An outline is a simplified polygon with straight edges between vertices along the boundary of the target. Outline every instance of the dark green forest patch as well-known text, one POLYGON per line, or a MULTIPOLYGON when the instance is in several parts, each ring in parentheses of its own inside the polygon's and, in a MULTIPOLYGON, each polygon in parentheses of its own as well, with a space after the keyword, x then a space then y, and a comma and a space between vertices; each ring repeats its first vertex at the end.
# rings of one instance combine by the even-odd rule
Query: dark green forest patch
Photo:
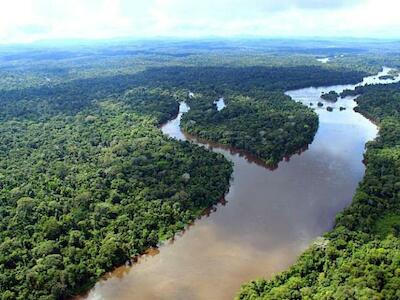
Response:
POLYGON ((369 299, 400 299, 400 239, 399 235, 400 195, 400 120, 399 116, 400 84, 389 85, 373 85, 362 87, 357 87, 355 91, 346 91, 346 94, 361 94, 356 100, 358 104, 357 110, 380 124, 379 135, 376 140, 368 143, 365 156, 366 172, 363 180, 360 184, 350 206, 337 216, 335 228, 321 239, 316 241, 298 260, 291 268, 268 281, 261 279, 243 285, 236 299, 369 299))
POLYGON ((131 89, 123 94, 119 99, 96 101, 75 114, 61 106, 58 111, 43 104, 43 98, 38 98, 39 111, 34 114, 12 116, 14 112, 3 110, 3 119, 0 125, 0 202, 0 274, 1 298, 6 299, 57 299, 69 296, 92 284, 105 272, 167 239, 201 214, 204 209, 218 202, 228 188, 232 167, 223 157, 186 142, 178 142, 163 136, 157 125, 177 113, 177 102, 165 92, 153 90, 131 89), (45 118, 41 118, 41 110, 50 112, 45 118))
POLYGON ((263 98, 252 98, 239 95, 230 95, 226 101, 227 106, 218 112, 210 97, 201 97, 188 100, 191 110, 182 117, 182 128, 187 132, 196 136, 240 149, 260 158, 268 165, 273 167, 284 157, 292 154, 312 142, 313 138, 318 127, 318 116, 310 109, 295 102, 289 97, 279 92, 270 92, 264 94, 263 98))
POLYGON ((178 113, 179 101, 186 100, 189 91, 202 96, 191 101, 192 110, 184 118, 183 126, 188 131, 250 151, 269 162, 276 162, 312 140, 317 124, 316 115, 310 110, 290 100, 282 91, 313 85, 327 85, 358 82, 366 73, 335 66, 326 67, 306 65, 313 57, 286 57, 234 54, 223 56, 196 54, 192 48, 176 54, 169 50, 157 51, 147 49, 97 50, 91 48, 82 52, 73 49, 44 53, 35 50, 30 54, 16 50, 12 55, 3 57, 0 67, 0 264, 0 298, 5 299, 59 299, 68 297, 93 284, 101 275, 173 235, 201 214, 204 209, 216 203, 228 189, 232 166, 221 156, 186 142, 179 142, 163 136, 158 127, 178 113), (218 114, 212 102, 220 95, 226 96, 227 107, 218 114), (198 126, 188 127, 188 120, 194 120, 198 126))

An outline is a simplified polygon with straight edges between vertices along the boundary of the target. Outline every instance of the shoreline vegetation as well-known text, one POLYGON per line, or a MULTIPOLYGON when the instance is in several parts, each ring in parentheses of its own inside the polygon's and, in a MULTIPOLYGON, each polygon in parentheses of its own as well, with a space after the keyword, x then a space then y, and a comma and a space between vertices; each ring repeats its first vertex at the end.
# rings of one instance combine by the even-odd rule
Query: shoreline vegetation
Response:
POLYGON ((167 69, 160 73, 153 74, 152 78, 159 82, 165 82, 175 87, 188 89, 193 94, 187 101, 191 109, 182 118, 182 126, 183 130, 198 137, 242 150, 262 159, 266 165, 275 166, 285 157, 292 155, 305 146, 311 143, 318 127, 318 119, 316 113, 311 109, 290 99, 283 91, 314 85, 349 83, 360 81, 366 73, 358 72, 348 72, 349 78, 345 79, 344 75, 339 71, 311 67, 271 68, 257 67, 233 69, 212 67, 199 69, 193 68, 175 68, 167 69), (226 107, 219 112, 214 102, 223 94, 226 107), (195 84, 189 78, 196 78, 195 84), (263 80, 270 77, 269 81, 263 80))
POLYGON ((227 144, 223 144, 199 137, 186 132, 182 129, 183 134, 189 139, 193 142, 197 143, 197 142, 208 145, 212 148, 217 147, 215 148, 220 148, 228 151, 232 154, 238 154, 241 156, 245 157, 247 161, 254 163, 267 169, 272 171, 277 169, 279 162, 284 161, 290 161, 291 157, 295 155, 299 155, 307 150, 310 144, 307 144, 300 148, 295 152, 283 157, 277 164, 267 164, 264 160, 257 156, 247 151, 236 148, 227 144))
POLYGON ((287 57, 268 54, 235 52, 231 49, 229 55, 221 56, 226 49, 214 50, 208 46, 187 46, 180 49, 153 42, 133 50, 128 46, 89 48, 74 48, 67 51, 15 50, 13 55, 0 54, 0 102, 2 106, 0 113, 0 200, 0 298, 5 299, 63 299, 77 294, 91 286, 104 274, 182 230, 206 208, 215 204, 229 187, 232 165, 224 157, 186 142, 178 142, 163 135, 157 127, 177 114, 178 102, 186 98, 190 90, 202 95, 184 122, 194 120, 205 134, 219 140, 224 139, 245 149, 250 149, 267 161, 275 162, 311 138, 317 126, 317 119, 311 110, 289 101, 282 91, 314 85, 354 83, 376 68, 367 64, 352 70, 334 62, 326 66, 314 66, 315 56, 284 52, 287 57), (255 145, 262 140, 279 142, 280 149, 258 149, 255 145), (227 107, 216 113, 212 104, 219 95, 225 95, 227 107), (240 128, 242 112, 257 122, 252 126, 240 128), (207 117, 215 123, 215 132, 204 123, 207 117), (305 129, 305 134, 292 143, 289 139, 305 129), (260 126, 270 128, 272 135, 260 132, 260 126), (228 123, 218 118, 220 113, 227 114, 228 123), (231 125, 236 133, 225 135, 231 125), (164 50, 153 51, 156 46, 164 50), (270 117, 267 121, 264 112, 270 117))
POLYGON ((177 92, 153 88, 133 88, 108 97, 108 90, 100 85, 95 98, 89 94, 94 90, 84 89, 84 82, 75 81, 60 88, 51 89, 27 90, 2 95, 1 134, 1 193, 1 250, 0 263, 1 298, 6 299, 60 299, 78 294, 92 286, 102 275, 172 236, 183 229, 205 210, 220 200, 229 187, 232 166, 223 156, 186 142, 178 142, 163 135, 158 126, 178 113, 177 92), (29 105, 32 109, 24 110, 29 105))
POLYGON ((355 110, 369 119, 373 119, 379 126, 379 133, 376 139, 368 143, 364 161, 366 168, 365 175, 357 190, 352 202, 345 210, 337 215, 335 228, 315 241, 288 270, 277 275, 270 280, 258 279, 243 285, 236 298, 240 300, 273 299, 391 299, 400 299, 399 259, 400 253, 400 203, 399 199, 400 185, 399 179, 400 155, 400 114, 400 83, 384 85, 373 85, 358 87, 353 91, 349 90, 344 91, 343 95, 359 95, 355 100, 358 105, 355 110))
POLYGON ((339 94, 334 91, 331 91, 327 93, 322 93, 321 98, 322 99, 323 99, 330 102, 337 102, 338 98, 339 98, 339 94))
POLYGON ((296 103, 286 96, 275 94, 261 100, 251 99, 247 97, 230 97, 225 108, 219 112, 216 107, 208 108, 209 100, 197 99, 188 99, 190 110, 182 116, 182 129, 194 137, 235 149, 235 151, 260 160, 266 168, 274 169, 282 159, 289 157, 311 143, 318 128, 318 118, 316 114, 305 106, 296 103), (280 101, 279 108, 269 109, 272 105, 267 101, 280 101))

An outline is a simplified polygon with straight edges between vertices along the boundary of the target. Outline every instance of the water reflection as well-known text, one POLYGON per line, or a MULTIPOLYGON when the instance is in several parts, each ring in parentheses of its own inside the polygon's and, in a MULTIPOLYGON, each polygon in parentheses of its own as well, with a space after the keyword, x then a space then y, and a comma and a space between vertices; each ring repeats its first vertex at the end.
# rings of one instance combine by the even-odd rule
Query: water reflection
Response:
POLYGON ((221 96, 218 100, 214 101, 214 104, 216 104, 218 112, 219 111, 221 111, 224 107, 225 109, 226 105, 224 101, 224 98, 222 97, 221 96))
POLYGON ((319 58, 316 60, 324 64, 330 61, 330 58, 328 57, 324 58, 319 58))
POLYGON ((162 128, 163 133, 168 136, 172 137, 178 140, 185 141, 186 137, 184 133, 180 130, 180 122, 181 118, 184 113, 188 112, 189 108, 189 106, 184 102, 180 102, 179 112, 177 116, 177 117, 163 125, 162 128))
MULTIPOLYGON (((234 163, 233 181, 229 192, 226 196, 227 204, 222 208, 222 204, 218 205, 216 211, 200 219, 183 234, 177 236, 173 242, 169 242, 161 246, 157 255, 148 254, 139 258, 136 264, 119 268, 104 280, 100 280, 90 292, 88 299, 194 299, 232 299, 243 282, 259 277, 271 277, 273 273, 286 269, 307 246, 318 236, 332 227, 335 215, 349 203, 364 172, 362 161, 365 143, 375 137, 377 129, 373 124, 352 109, 356 105, 352 98, 344 98, 331 105, 335 107, 345 106, 348 110, 328 112, 325 108, 314 108, 320 117, 320 126, 313 142, 304 153, 291 157, 290 161, 282 161, 277 169, 272 171, 241 153, 199 140, 193 141, 222 154, 234 163)), ((286 92, 294 99, 307 105, 311 102, 316 106, 322 92, 333 90, 339 92, 355 85, 346 85, 318 88, 308 88, 286 92)), ((179 130, 180 116, 189 108, 182 102, 179 116, 161 128, 164 133, 179 140, 192 139, 179 130)), ((362 84, 383 82, 377 78, 387 72, 386 67, 381 74, 364 79, 362 84)))

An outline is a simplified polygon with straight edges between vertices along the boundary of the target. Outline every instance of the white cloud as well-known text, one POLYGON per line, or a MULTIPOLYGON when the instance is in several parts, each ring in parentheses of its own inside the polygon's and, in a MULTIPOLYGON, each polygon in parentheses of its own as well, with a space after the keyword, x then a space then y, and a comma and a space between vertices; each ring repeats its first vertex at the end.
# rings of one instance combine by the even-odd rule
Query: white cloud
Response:
POLYGON ((0 41, 4 43, 33 41, 40 39, 71 38, 107 38, 116 37, 179 36, 187 37, 198 36, 254 35, 271 36, 362 36, 399 37, 400 21, 398 14, 400 3, 395 0, 339 0, 335 1, 321 0, 214 0, 145 0, 141 1, 115 0, 0 0, 0 41))

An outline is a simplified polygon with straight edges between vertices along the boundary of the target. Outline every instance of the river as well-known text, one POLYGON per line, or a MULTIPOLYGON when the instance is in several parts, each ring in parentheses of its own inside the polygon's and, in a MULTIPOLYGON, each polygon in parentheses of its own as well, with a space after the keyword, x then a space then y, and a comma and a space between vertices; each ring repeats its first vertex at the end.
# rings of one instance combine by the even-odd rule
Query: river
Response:
POLYGON ((328 63, 330 60, 330 58, 328 57, 324 58, 319 58, 316 60, 324 64, 328 63))
MULTIPOLYGON (((89 292, 86 299, 114 299, 123 300, 132 299, 217 300, 232 299, 244 282, 259 277, 270 278, 273 274, 288 268, 305 249, 319 236, 332 228, 336 214, 351 202, 355 190, 364 173, 365 168, 362 162, 366 142, 375 138, 377 131, 376 126, 353 110, 356 104, 353 97, 343 98, 332 104, 319 98, 321 93, 333 90, 340 92, 344 89, 354 89, 354 84, 326 87, 298 89, 285 93, 296 100, 313 107, 319 116, 320 124, 314 140, 305 152, 293 156, 287 161, 280 162, 277 169, 271 170, 235 151, 200 142, 204 146, 223 154, 235 164, 229 193, 225 197, 226 202, 218 205, 207 215, 198 220, 183 233, 177 235, 175 239, 166 243, 142 256, 131 266, 123 266, 108 274, 89 292), (333 107, 332 113, 326 110, 327 105, 333 107), (316 107, 319 101, 324 103, 323 107, 316 107), (340 105, 347 110, 339 111, 340 105)), ((179 125, 181 116, 189 108, 182 102, 180 114, 161 128, 165 134, 180 140, 191 139, 181 132, 179 125)), ((358 84, 393 82, 390 80, 381 80, 377 77, 388 73, 388 67, 377 75, 368 77, 358 84)))

